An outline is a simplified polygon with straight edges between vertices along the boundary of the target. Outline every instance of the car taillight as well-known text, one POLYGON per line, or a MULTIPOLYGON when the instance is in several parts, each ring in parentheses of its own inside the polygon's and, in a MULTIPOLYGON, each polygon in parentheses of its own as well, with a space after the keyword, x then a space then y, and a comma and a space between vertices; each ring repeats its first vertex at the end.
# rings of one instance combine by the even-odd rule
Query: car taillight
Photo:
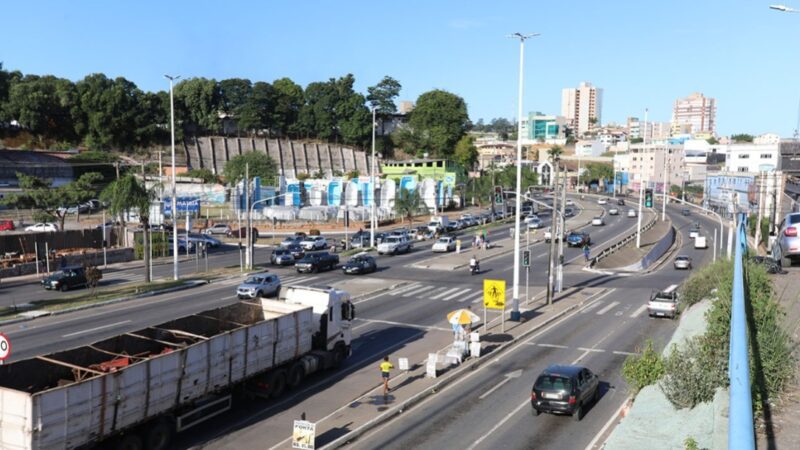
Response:
POLYGON ((785 236, 792 237, 796 237, 797 235, 797 228, 795 227, 788 227, 785 231, 785 236))
POLYGON ((568 400, 568 404, 570 405, 574 405, 576 402, 576 397, 573 395, 571 395, 568 400))
POLYGON ((533 390, 531 393, 531 400, 534 401, 535 401, 537 397, 536 396, 535 392, 533 390))

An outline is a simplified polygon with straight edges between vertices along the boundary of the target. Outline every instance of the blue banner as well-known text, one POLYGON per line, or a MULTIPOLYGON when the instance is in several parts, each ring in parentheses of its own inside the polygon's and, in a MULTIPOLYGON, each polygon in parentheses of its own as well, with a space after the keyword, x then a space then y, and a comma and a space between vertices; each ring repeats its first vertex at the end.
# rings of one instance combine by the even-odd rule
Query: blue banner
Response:
MULTIPOLYGON (((177 197, 176 202, 178 214, 199 214, 200 210, 200 197, 177 197)), ((172 198, 167 196, 164 200, 164 215, 171 217, 172 215, 172 198)))

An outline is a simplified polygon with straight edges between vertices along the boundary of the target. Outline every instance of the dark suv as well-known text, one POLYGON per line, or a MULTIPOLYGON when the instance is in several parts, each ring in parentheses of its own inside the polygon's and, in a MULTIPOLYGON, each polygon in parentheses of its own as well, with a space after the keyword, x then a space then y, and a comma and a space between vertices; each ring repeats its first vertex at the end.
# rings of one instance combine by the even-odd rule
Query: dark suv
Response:
POLYGON ((87 282, 85 269, 80 266, 76 266, 72 267, 65 267, 53 273, 41 281, 44 288, 48 290, 57 290, 66 291, 75 287, 83 286, 87 286, 87 282))
POLYGON ((536 416, 542 412, 572 415, 576 421, 580 421, 585 411, 585 407, 599 400, 600 394, 598 376, 585 367, 570 365, 551 365, 538 376, 533 386, 531 394, 532 414, 536 416))

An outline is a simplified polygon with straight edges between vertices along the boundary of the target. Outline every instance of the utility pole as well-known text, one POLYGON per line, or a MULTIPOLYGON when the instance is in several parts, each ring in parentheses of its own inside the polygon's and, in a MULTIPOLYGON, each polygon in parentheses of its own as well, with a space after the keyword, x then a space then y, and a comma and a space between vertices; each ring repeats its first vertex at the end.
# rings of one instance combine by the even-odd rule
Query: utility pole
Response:
POLYGON ((554 183, 553 184, 553 206, 551 214, 551 238, 548 257, 548 270, 547 301, 547 305, 551 305, 553 300, 553 267, 554 265, 553 258, 555 250, 555 240, 560 237, 557 233, 557 229, 556 224, 558 207, 557 202, 558 169, 557 158, 553 158, 554 183))
POLYGON ((758 248, 762 237, 761 234, 761 225, 763 214, 765 194, 765 172, 759 172, 759 181, 758 185, 759 189, 758 195, 758 210, 757 221, 755 229, 755 233, 756 253, 758 253, 758 248))
MULTIPOLYGON (((176 182, 175 149, 174 103, 174 93, 173 82, 181 77, 177 76, 164 75, 170 82, 170 107, 171 129, 171 155, 172 159, 171 166, 172 171, 171 190, 173 241, 173 280, 179 280, 178 266, 179 252, 178 248, 177 215, 176 182)), ((188 240, 187 247, 188 249, 188 240)))
POLYGON ((668 165, 670 165, 671 159, 669 156, 670 152, 669 145, 665 143, 664 154, 664 166, 662 183, 663 197, 662 211, 661 220, 664 221, 666 220, 666 207, 668 199, 667 195, 668 187, 667 177, 668 171, 668 165))
MULTIPOLYGON (((246 242, 245 265, 249 270, 252 270, 252 255, 250 254, 251 230, 250 204, 249 185, 249 163, 246 163, 244 184, 245 196, 246 229, 246 242)), ((240 232, 240 240, 241 238, 241 230, 240 232)))
POLYGON ((559 231, 559 235, 563 238, 559 241, 558 264, 556 278, 556 292, 562 292, 563 288, 563 273, 564 251, 564 241, 563 236, 566 234, 565 223, 566 190, 567 186, 568 172, 566 168, 564 170, 564 175, 562 178, 562 199, 561 199, 559 220, 561 225, 559 231))
POLYGON ((370 217, 370 247, 375 248, 375 234, 377 225, 377 221, 375 215, 375 198, 374 200, 375 192, 375 159, 376 155, 375 151, 376 129, 376 108, 373 104, 372 111, 372 150, 370 170, 370 184, 371 194, 370 217))

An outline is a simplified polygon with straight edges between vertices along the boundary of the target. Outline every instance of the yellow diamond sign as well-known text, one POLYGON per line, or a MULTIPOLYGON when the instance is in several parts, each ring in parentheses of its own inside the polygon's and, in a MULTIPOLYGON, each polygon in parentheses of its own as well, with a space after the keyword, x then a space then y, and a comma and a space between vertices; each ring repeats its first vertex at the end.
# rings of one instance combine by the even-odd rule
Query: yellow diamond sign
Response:
POLYGON ((506 284, 505 280, 492 280, 484 279, 484 307, 490 309, 498 309, 505 310, 505 294, 506 284))

